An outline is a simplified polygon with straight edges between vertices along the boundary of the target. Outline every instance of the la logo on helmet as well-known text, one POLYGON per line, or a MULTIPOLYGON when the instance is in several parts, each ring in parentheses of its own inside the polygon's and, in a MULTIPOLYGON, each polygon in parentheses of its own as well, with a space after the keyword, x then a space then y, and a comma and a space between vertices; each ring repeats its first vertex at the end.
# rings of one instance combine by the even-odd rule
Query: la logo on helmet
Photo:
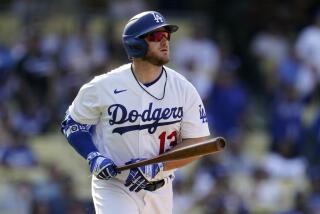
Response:
POLYGON ((162 17, 158 14, 157 13, 153 13, 154 19, 157 23, 162 22, 160 23, 164 22, 162 17))

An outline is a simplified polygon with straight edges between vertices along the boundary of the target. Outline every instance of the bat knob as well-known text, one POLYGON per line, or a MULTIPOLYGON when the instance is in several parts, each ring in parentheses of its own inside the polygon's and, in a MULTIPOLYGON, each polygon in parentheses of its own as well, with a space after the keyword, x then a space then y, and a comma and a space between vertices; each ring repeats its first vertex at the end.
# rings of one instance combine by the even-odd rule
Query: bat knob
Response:
POLYGON ((219 150, 223 150, 226 146, 226 142, 225 138, 221 137, 218 137, 217 141, 217 145, 219 149, 219 150))

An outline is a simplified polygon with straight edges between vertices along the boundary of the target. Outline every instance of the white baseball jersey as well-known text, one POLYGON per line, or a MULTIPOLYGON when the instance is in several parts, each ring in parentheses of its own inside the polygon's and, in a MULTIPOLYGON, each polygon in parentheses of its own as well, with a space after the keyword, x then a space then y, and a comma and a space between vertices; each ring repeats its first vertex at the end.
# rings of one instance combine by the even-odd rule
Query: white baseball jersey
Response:
MULTIPOLYGON (((96 126, 93 136, 93 140, 100 153, 113 160, 115 164, 119 166, 124 164, 134 158, 150 158, 158 155, 173 147, 179 139, 204 137, 210 135, 205 111, 201 100, 196 90, 184 77, 168 67, 164 67, 162 74, 153 84, 147 87, 137 81, 131 69, 131 64, 126 64, 110 72, 96 77, 91 81, 82 87, 69 109, 69 113, 74 120, 80 123, 87 124, 95 124, 96 126)), ((160 179, 163 175, 159 175, 160 179)))
MULTIPOLYGON (((69 113, 76 122, 96 125, 93 134, 93 141, 100 153, 113 160, 116 165, 120 166, 134 158, 150 158, 158 155, 168 150, 178 143, 179 139, 203 137, 210 135, 205 111, 201 100, 195 88, 181 75, 165 66, 160 77, 147 87, 137 81, 131 69, 131 64, 126 64, 108 73, 96 77, 82 87, 69 109, 69 113)), ((172 212, 172 181, 171 177, 172 171, 160 172, 154 180, 165 179, 166 183, 163 187, 153 192, 145 191, 131 192, 123 184, 128 175, 128 171, 119 174, 113 179, 107 181, 96 179, 93 175, 92 182, 92 192, 96 213, 148 213, 167 214, 172 212)))

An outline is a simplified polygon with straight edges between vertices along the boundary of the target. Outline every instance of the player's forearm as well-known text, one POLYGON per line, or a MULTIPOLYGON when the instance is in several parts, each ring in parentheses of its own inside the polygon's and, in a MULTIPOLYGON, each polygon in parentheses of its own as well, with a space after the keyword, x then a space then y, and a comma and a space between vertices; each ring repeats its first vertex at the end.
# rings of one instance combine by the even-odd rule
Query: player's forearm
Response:
MULTIPOLYGON (((185 159, 173 161, 167 162, 164 163, 164 171, 170 170, 182 167, 200 158, 200 156, 196 157, 188 158, 185 159)), ((182 140, 182 142, 175 146, 172 150, 173 150, 190 145, 202 142, 208 139, 208 137, 202 137, 200 138, 191 138, 182 140)))
POLYGON ((69 143, 77 152, 79 154, 84 158, 87 159, 88 155, 93 152, 98 152, 98 151, 94 144, 92 140, 91 134, 90 134, 88 129, 88 125, 75 122, 71 117, 71 116, 67 115, 65 119, 61 124, 62 128, 61 130, 62 132, 65 136, 69 143))
POLYGON ((170 170, 182 167, 194 161, 195 160, 196 160, 200 157, 195 157, 191 158, 185 159, 175 161, 165 162, 164 165, 164 171, 170 170))

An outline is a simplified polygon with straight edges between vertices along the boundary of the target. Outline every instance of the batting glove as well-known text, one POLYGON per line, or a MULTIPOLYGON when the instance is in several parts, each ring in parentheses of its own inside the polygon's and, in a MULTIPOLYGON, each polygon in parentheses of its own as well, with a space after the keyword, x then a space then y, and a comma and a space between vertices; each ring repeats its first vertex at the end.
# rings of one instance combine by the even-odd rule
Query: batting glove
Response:
MULTIPOLYGON (((163 163, 154 163, 156 164, 152 164, 135 168, 130 169, 130 171, 125 183, 125 186, 129 187, 129 190, 132 191, 138 192, 142 189, 146 188, 147 184, 151 184, 152 180, 159 172, 163 171, 164 166, 163 163)), ((139 159, 134 159, 126 163, 127 164, 128 164, 140 161, 145 159, 137 158, 139 159)))
POLYGON ((109 180, 110 178, 114 177, 118 174, 117 167, 111 159, 105 157, 98 152, 92 152, 88 155, 87 159, 89 163, 90 168, 90 172, 94 175, 99 179, 109 180))

